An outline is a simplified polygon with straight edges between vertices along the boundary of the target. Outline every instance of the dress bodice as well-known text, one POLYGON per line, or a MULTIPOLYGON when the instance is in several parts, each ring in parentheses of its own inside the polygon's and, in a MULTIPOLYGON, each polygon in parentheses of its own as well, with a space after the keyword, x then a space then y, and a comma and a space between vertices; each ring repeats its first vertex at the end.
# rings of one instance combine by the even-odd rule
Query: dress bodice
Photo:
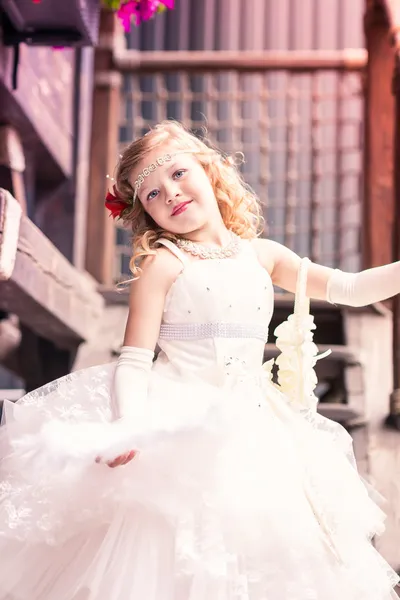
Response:
POLYGON ((224 382, 228 374, 239 367, 246 371, 257 369, 262 365, 264 347, 268 337, 268 327, 273 313, 273 285, 269 275, 259 262, 254 248, 250 241, 242 240, 239 253, 233 258, 190 261, 179 250, 177 255, 182 261, 182 270, 167 295, 159 341, 161 351, 154 368, 192 376, 201 378, 217 384, 224 382))

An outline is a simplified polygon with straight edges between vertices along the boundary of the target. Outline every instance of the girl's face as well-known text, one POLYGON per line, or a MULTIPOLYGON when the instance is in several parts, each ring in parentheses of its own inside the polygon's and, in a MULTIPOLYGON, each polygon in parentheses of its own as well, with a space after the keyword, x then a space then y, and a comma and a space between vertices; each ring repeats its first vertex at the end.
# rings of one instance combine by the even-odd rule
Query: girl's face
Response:
POLYGON ((140 201, 144 209, 161 228, 174 234, 183 235, 202 229, 213 219, 221 217, 212 186, 206 173, 194 154, 177 151, 169 146, 154 148, 132 173, 130 179, 132 186, 140 173, 152 163, 156 163, 157 159, 171 153, 172 159, 158 166, 146 176, 137 193, 136 202, 140 201))

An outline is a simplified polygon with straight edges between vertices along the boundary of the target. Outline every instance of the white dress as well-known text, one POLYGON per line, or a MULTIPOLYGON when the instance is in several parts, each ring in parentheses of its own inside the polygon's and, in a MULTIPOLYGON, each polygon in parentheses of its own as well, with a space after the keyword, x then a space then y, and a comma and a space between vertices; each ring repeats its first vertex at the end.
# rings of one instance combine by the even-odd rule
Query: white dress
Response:
POLYGON ((137 407, 137 417, 129 426, 112 421, 110 390, 114 364, 90 368, 57 380, 6 406, 6 424, 1 428, 0 539, 0 600, 389 600, 397 597, 393 589, 399 578, 373 547, 371 537, 383 530, 384 515, 371 498, 355 467, 351 438, 342 427, 318 415, 313 404, 315 349, 312 343, 312 320, 301 297, 296 314, 279 328, 281 349, 281 389, 272 383, 269 370, 262 367, 263 351, 273 310, 273 287, 269 275, 260 265, 250 242, 242 241, 240 254, 231 259, 190 262, 173 245, 172 249, 182 261, 182 271, 168 293, 159 343, 161 350, 152 370, 147 403, 137 407), (126 466, 113 469, 95 462, 96 455, 109 456, 132 447, 139 448, 139 456, 126 466))

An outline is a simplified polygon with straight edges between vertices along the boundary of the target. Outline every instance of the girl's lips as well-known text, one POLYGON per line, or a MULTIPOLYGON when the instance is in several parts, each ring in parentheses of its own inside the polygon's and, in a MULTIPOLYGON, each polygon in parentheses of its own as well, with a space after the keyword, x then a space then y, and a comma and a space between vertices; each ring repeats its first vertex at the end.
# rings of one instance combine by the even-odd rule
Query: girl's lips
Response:
POLYGON ((183 212, 192 201, 188 201, 186 202, 180 203, 180 204, 176 206, 172 213, 172 216, 175 216, 183 212))

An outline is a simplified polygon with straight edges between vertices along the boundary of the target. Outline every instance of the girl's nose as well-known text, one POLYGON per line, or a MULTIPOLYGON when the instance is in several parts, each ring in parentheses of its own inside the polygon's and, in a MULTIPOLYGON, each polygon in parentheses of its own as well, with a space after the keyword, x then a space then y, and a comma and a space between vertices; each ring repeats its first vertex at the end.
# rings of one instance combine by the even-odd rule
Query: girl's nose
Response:
POLYGON ((169 204, 175 199, 180 197, 181 195, 180 189, 178 184, 174 182, 170 182, 166 188, 165 193, 166 191, 166 200, 167 204, 169 204))

